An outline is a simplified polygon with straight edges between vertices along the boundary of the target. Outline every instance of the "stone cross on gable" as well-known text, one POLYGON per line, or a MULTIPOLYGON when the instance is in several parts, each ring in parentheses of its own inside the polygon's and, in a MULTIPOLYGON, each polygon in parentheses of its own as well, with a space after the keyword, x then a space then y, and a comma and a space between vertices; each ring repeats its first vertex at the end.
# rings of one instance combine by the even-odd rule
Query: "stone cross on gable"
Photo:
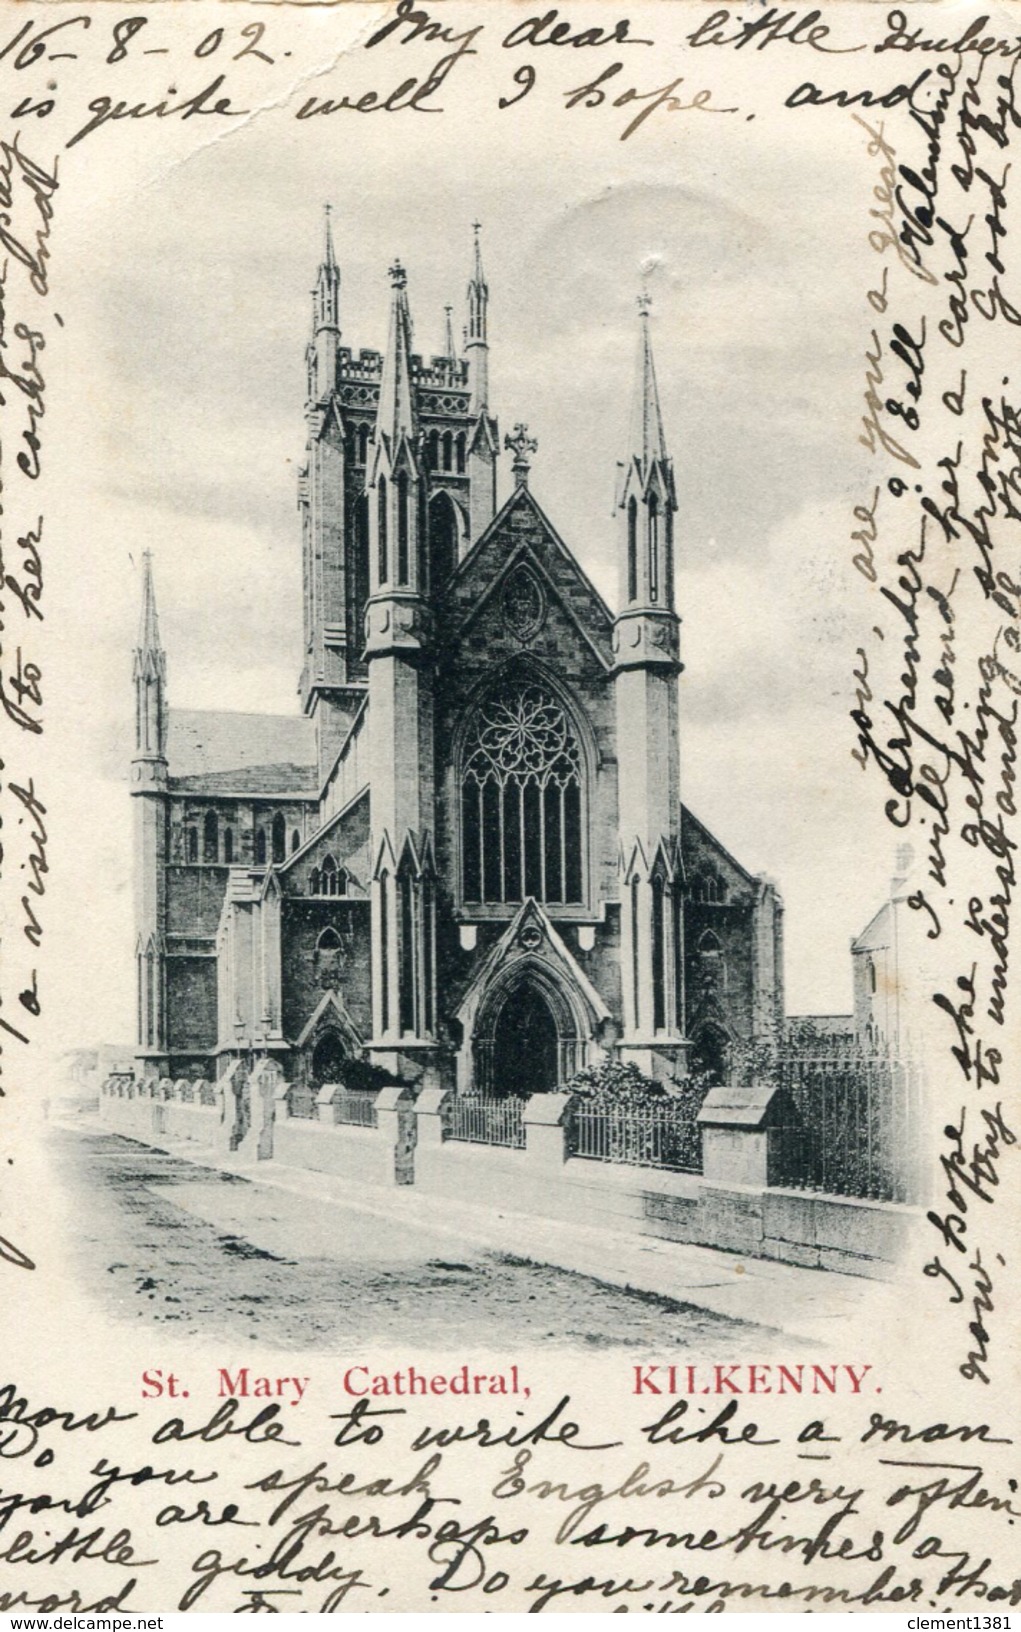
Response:
POLYGON ((528 436, 528 425, 520 422, 514 426, 514 434, 505 434, 505 447, 514 454, 512 469, 516 487, 527 486, 530 467, 530 455, 537 452, 538 444, 537 440, 528 436))

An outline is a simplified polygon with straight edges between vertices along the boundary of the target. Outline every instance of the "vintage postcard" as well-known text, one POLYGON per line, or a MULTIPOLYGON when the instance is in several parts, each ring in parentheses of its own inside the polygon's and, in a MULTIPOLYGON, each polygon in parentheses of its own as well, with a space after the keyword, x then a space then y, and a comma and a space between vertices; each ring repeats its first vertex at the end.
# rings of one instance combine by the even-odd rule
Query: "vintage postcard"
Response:
POLYGON ((1000 1631, 1021 1606, 1018 1375, 1021 1009, 1013 985, 1021 713, 1021 12, 1015 4, 816 5, 408 0, 385 4, 18 4, 0 3, 0 892, 0 1614, 101 1619, 193 1612, 897 1612, 1000 1631))

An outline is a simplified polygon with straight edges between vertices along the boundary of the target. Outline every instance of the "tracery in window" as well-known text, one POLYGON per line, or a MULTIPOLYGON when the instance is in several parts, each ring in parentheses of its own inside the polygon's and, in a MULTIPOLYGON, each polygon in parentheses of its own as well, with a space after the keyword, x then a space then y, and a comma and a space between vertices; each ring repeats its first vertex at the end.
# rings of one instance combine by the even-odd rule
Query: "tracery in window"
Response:
POLYGON ((696 950, 697 958, 697 984, 699 996, 704 999, 718 998, 726 991, 727 981, 726 961, 721 940, 710 930, 705 930, 698 941, 696 950))
POLYGON ((716 874, 705 874, 695 879, 692 888, 692 900, 702 904, 724 904, 726 899, 726 885, 716 874))
POLYGON ((530 896, 553 905, 582 903, 582 799, 581 752, 577 737, 560 702, 538 682, 518 679, 502 687, 481 704, 471 722, 463 750, 461 779, 463 891, 465 901, 484 903, 517 903, 530 896))
POLYGON ((309 894, 330 897, 347 896, 349 887, 349 875, 345 867, 339 866, 332 854, 327 854, 320 868, 313 868, 310 873, 308 887, 309 894))

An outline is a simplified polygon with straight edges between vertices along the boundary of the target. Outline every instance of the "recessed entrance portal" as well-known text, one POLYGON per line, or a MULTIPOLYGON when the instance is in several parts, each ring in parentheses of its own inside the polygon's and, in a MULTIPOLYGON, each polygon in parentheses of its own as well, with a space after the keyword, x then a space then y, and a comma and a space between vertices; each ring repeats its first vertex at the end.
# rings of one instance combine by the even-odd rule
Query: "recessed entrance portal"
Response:
POLYGON ((349 1055, 342 1039, 338 1032, 331 1030, 323 1033, 315 1044, 311 1062, 311 1076, 313 1087, 318 1088, 326 1084, 335 1084, 343 1081, 344 1070, 349 1061, 349 1055))
POLYGON ((521 1096, 556 1089, 558 1079, 558 1028, 550 1006, 537 986, 527 981, 516 987, 507 998, 499 1013, 494 1030, 492 1049, 492 1089, 494 1093, 521 1096))

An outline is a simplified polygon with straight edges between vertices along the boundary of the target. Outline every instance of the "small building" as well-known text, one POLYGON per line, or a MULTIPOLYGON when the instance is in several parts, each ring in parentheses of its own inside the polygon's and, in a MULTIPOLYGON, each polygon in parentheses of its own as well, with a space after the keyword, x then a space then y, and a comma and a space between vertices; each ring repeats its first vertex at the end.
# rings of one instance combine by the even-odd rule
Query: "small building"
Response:
POLYGON ((854 1032, 858 1045, 898 1055, 907 1049, 909 1041, 905 971, 901 965, 901 947, 904 935, 905 915, 911 911, 906 902, 914 890, 910 880, 913 864, 913 848, 907 843, 898 846, 889 897, 851 944, 854 1004, 854 1032))

